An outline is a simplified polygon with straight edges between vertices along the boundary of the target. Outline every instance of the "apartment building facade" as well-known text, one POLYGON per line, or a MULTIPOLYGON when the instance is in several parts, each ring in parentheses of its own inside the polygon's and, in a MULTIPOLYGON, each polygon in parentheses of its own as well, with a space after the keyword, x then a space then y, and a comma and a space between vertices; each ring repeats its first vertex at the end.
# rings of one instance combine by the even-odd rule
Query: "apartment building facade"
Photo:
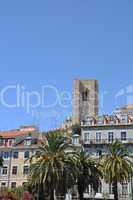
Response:
MULTIPOLYGON (((126 114, 122 114, 120 115, 116 115, 108 116, 110 115, 96 117, 96 118, 89 116, 85 119, 87 120, 83 122, 81 126, 82 127, 81 136, 77 135, 73 135, 73 143, 78 146, 82 145, 89 154, 91 156, 95 158, 99 158, 102 155, 106 154, 108 151, 109 144, 110 144, 117 139, 121 141, 126 147, 129 151, 131 156, 132 154, 133 156, 133 116, 131 115, 126 114)), ((88 190, 85 194, 86 198, 102 199, 106 198, 107 199, 114 199, 112 188, 112 184, 111 186, 103 181, 99 188, 99 191, 96 195, 90 186, 88 186, 88 190)), ((129 200, 131 199, 133 183, 132 185, 132 180, 128 183, 119 183, 118 189, 119 195, 119 200, 129 200)))
POLYGON ((21 186, 27 182, 28 175, 29 171, 29 165, 30 167, 29 159, 32 155, 36 153, 38 146, 38 133, 36 127, 31 126, 26 126, 24 127, 19 127, 21 128, 16 130, 10 131, 0 132, 0 155, 3 159, 3 165, 0 169, 0 187, 9 187, 13 188, 16 187, 21 186))

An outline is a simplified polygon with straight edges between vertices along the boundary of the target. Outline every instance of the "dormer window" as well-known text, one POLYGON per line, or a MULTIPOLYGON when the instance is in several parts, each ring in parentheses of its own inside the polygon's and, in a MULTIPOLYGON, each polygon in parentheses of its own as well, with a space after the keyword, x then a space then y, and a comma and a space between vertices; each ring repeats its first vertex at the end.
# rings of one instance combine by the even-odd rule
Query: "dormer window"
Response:
POLYGON ((98 118, 98 124, 101 125, 103 124, 103 117, 102 116, 98 118))
POLYGON ((114 116, 110 116, 110 124, 114 124, 115 123, 115 119, 114 116))
POLYGON ((127 124, 128 122, 128 115, 122 115, 121 118, 122 124, 127 124))
POLYGON ((25 145, 30 146, 32 143, 32 138, 31 137, 27 137, 25 140, 25 145))
POLYGON ((87 117, 85 121, 87 125, 93 125, 94 119, 91 117, 87 117))

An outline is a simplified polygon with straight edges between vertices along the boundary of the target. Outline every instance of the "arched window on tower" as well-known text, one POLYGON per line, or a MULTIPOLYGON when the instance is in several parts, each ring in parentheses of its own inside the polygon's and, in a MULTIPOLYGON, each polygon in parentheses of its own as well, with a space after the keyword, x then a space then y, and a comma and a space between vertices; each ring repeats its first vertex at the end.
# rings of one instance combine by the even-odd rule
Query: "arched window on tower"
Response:
POLYGON ((87 89, 83 92, 82 93, 82 101, 88 101, 88 99, 89 93, 87 89))

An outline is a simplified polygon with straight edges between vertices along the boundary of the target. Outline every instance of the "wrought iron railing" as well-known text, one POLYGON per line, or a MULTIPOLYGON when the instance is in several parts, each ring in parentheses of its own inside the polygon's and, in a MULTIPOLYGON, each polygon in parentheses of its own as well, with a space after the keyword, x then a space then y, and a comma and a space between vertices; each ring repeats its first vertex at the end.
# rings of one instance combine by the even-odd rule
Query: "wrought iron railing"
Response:
MULTIPOLYGON (((87 139, 89 140, 85 140, 84 139, 83 144, 87 145, 90 144, 108 144, 113 143, 116 139, 87 139)), ((132 144, 133 144, 133 138, 127 138, 125 139, 117 139, 119 140, 124 144, 127 144, 125 143, 129 144, 127 143, 132 144)))

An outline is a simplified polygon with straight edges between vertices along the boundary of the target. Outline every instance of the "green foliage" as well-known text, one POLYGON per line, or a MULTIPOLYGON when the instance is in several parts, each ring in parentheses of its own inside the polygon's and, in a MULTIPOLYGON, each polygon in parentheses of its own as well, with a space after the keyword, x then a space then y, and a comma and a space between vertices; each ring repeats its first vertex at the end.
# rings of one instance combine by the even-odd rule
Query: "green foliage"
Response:
POLYGON ((21 187, 19 187, 12 189, 11 190, 11 191, 14 195, 16 198, 16 199, 21 200, 25 199, 24 198, 24 191, 25 191, 23 187, 19 186, 21 187))
POLYGON ((109 146, 109 153, 105 155, 102 156, 100 162, 100 168, 102 172, 104 179, 107 183, 113 184, 114 188, 114 195, 116 200, 118 199, 118 195, 117 184, 118 182, 122 183, 123 182, 128 182, 132 172, 133 172, 133 164, 132 160, 129 155, 129 153, 123 144, 117 140, 109 146))
POLYGON ((122 143, 118 141, 115 141, 114 143, 109 146, 109 153, 101 157, 101 161, 100 161, 102 166, 103 166, 102 170, 104 177, 105 181, 111 183, 117 178, 118 181, 121 182, 128 182, 129 180, 130 175, 133 169, 133 164, 130 158, 129 153, 122 143))
POLYGON ((97 164, 96 160, 92 159, 85 151, 86 150, 82 149, 78 152, 77 163, 77 177, 76 177, 80 199, 81 200, 83 199, 83 195, 84 191, 88 188, 88 185, 91 185, 96 192, 97 192, 99 184, 100 184, 100 176, 101 174, 98 168, 97 169, 97 164))
POLYGON ((70 144, 68 139, 64 137, 60 132, 56 131, 57 132, 48 133, 46 136, 46 140, 39 148, 39 150, 36 155, 33 156, 30 161, 31 163, 30 169, 29 184, 32 189, 32 193, 35 200, 54 200, 55 194, 60 196, 65 196, 66 192, 70 189, 75 185, 79 186, 78 187, 78 192, 81 200, 83 199, 83 193, 90 184, 93 188, 97 192, 100 181, 100 177, 104 178, 107 183, 112 183, 114 186, 114 193, 117 200, 117 182, 128 181, 133 169, 133 165, 131 160, 129 156, 129 153, 126 149, 121 143, 117 141, 110 145, 108 154, 101 157, 99 162, 93 159, 82 149, 78 151, 70 144))
POLYGON ((41 190, 41 194, 44 190, 46 195, 47 193, 47 199, 53 200, 54 198, 54 192, 60 190, 59 185, 62 184, 60 183, 65 184, 63 177, 63 176, 67 176, 65 173, 65 169, 68 168, 70 169, 69 165, 71 165, 73 157, 71 156, 72 152, 73 151, 70 151, 72 148, 70 144, 68 142, 67 138, 63 137, 60 133, 61 132, 55 132, 46 135, 46 142, 41 145, 37 154, 31 158, 30 176, 31 182, 30 180, 32 187, 33 187, 37 189, 39 187, 41 190), (34 160, 35 158, 36 162, 34 164, 34 160), (70 149, 69 150, 69 151, 66 150, 70 149))

